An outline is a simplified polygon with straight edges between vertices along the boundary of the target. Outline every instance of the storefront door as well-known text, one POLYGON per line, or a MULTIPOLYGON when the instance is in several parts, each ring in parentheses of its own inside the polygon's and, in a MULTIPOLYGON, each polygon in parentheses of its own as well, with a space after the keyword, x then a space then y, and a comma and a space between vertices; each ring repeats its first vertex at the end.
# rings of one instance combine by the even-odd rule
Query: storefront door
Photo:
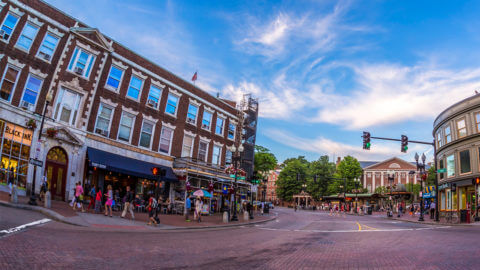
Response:
POLYGON ((54 147, 49 151, 47 155, 46 168, 46 173, 48 185, 51 193, 52 199, 59 200, 65 200, 65 196, 66 178, 67 171, 68 161, 66 153, 62 148, 58 147, 54 147))

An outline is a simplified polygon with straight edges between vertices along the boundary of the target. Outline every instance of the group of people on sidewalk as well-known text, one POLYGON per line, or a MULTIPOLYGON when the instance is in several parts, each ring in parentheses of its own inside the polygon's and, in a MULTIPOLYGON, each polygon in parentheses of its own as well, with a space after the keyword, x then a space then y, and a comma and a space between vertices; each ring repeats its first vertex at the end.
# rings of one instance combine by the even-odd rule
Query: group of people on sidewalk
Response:
MULTIPOLYGON (((200 197, 197 197, 195 201, 195 207, 194 216, 194 220, 195 220, 200 223, 202 220, 202 214, 201 214, 203 207, 203 202, 200 197)), ((192 209, 192 204, 191 200, 192 200, 191 196, 188 196, 185 203, 186 213, 185 218, 187 222, 188 222, 192 221, 189 219, 190 213, 192 209)))

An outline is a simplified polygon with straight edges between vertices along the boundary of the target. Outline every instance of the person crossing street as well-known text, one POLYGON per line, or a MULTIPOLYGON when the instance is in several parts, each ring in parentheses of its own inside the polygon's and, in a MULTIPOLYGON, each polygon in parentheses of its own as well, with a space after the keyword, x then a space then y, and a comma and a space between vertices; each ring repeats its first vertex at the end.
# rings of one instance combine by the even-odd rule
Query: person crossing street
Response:
POLYGON ((130 186, 127 186, 126 189, 125 202, 124 209, 121 216, 123 218, 125 218, 127 211, 130 212, 131 218, 133 221, 135 217, 134 216, 133 207, 134 195, 132 191, 131 190, 130 186))

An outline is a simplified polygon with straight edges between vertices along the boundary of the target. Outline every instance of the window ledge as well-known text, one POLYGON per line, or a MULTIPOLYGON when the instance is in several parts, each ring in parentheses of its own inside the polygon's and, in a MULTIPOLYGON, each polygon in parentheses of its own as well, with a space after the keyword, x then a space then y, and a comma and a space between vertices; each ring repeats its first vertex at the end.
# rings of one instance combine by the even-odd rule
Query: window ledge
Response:
POLYGON ((202 131, 203 130, 210 132, 212 131, 210 129, 206 129, 202 127, 202 131))
POLYGON ((85 75, 80 75, 68 69, 66 71, 69 73, 74 75, 78 77, 88 81, 89 79, 90 78, 83 76, 85 75))
MULTIPOLYGON (((30 49, 27 50, 22 47, 18 46, 17 45, 16 43, 14 47, 15 48, 27 54, 31 53, 30 52, 30 49)), ((32 47, 31 45, 30 48, 32 47)))
POLYGON ((0 38, 0 41, 6 44, 9 44, 9 40, 11 39, 5 40, 2 38, 0 38))
POLYGON ((106 85, 105 84, 104 89, 105 89, 118 94, 119 93, 118 89, 116 89, 110 86, 106 85))
MULTIPOLYGON (((186 122, 186 123, 194 127, 197 127, 197 123, 195 122, 196 123, 191 123, 187 121, 186 122)), ((187 119, 188 119, 188 118, 187 117, 187 119)))
POLYGON ((172 117, 176 119, 177 119, 177 116, 168 112, 165 112, 165 115, 172 117))
POLYGON ((141 102, 137 99, 135 99, 129 96, 128 97, 128 92, 125 97, 130 100, 134 101, 138 103, 141 102))
POLYGON ((40 60, 46 63, 51 64, 51 61, 48 61, 43 58, 42 58, 37 55, 36 54, 35 58, 40 60))

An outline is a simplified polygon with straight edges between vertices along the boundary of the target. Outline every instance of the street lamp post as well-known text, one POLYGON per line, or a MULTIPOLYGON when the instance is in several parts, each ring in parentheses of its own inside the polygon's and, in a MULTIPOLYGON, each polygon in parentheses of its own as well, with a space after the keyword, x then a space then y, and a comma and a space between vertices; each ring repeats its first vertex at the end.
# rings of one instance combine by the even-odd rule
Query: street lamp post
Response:
POLYGON ((390 202, 390 211, 387 212, 387 215, 388 217, 393 216, 393 201, 392 197, 393 185, 395 176, 395 172, 393 170, 389 170, 387 173, 388 180, 390 185, 390 198, 389 196, 390 202))
POLYGON ((355 198, 355 207, 354 212, 357 213, 358 213, 357 209, 358 205, 358 188, 360 179, 358 178, 354 178, 355 190, 356 197, 355 198))
POLYGON ((242 144, 240 144, 237 149, 234 144, 230 149, 233 154, 234 152, 234 157, 232 157, 233 162, 234 162, 235 175, 235 179, 234 198, 234 208, 233 215, 231 219, 231 221, 238 221, 237 210, 237 198, 236 194, 238 187, 237 183, 238 173, 238 164, 241 160, 241 152, 243 152, 244 148, 242 144))
MULTIPOLYGON (((423 192, 423 185, 423 181, 425 178, 425 163, 426 157, 424 153, 422 155, 421 160, 422 158, 422 163, 419 163, 419 157, 418 153, 415 154, 415 158, 417 169, 418 172, 419 170, 421 177, 421 182, 420 180, 421 186, 421 192, 423 192)), ((424 221, 424 217, 423 200, 423 193, 420 201, 420 216, 418 221, 424 221)))
MULTIPOLYGON (((49 91, 46 96, 45 104, 43 110, 40 128, 39 129, 39 134, 37 143, 41 143, 42 132, 47 108, 52 99, 52 93, 49 91)), ((29 201, 28 204, 33 205, 37 205, 35 192, 36 176, 36 171, 37 167, 38 166, 34 165, 33 177, 32 181, 31 196, 29 201)), ((38 156, 36 156, 36 159, 38 159, 38 156)), ((35 154, 38 155, 38 152, 35 154)))

